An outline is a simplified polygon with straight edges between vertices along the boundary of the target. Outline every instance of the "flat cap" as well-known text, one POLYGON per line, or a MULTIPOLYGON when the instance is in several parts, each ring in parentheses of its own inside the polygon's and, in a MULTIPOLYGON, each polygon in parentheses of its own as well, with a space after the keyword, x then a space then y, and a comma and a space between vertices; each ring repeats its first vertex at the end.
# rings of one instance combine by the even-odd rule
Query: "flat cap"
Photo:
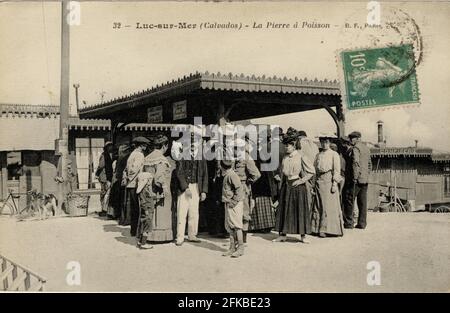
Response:
POLYGON ((361 133, 358 131, 354 131, 352 132, 347 136, 351 139, 352 138, 361 138, 361 133))

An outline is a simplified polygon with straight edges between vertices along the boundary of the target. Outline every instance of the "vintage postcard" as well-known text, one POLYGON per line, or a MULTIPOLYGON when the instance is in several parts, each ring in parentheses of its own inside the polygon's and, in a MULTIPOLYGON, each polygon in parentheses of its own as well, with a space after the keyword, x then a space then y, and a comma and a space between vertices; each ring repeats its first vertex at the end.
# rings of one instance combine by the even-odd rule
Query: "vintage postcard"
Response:
POLYGON ((1 1, 0 6, 0 291, 5 292, 154 292, 243 293, 232 298, 224 295, 219 303, 204 295, 201 301, 192 296, 175 295, 177 308, 216 309, 276 309, 270 293, 312 292, 448 292, 450 287, 449 249, 450 177, 450 33, 450 1, 57 1, 1 1), (246 292, 268 293, 249 297, 246 292))

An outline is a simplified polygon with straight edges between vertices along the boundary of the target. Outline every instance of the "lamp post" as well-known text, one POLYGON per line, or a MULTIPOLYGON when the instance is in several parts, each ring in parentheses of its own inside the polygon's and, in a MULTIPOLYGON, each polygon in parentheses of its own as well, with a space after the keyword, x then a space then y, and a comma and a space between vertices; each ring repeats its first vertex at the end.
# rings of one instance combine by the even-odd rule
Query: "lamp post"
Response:
POLYGON ((80 84, 76 83, 78 84, 73 84, 73 86, 75 89, 76 104, 77 114, 78 116, 79 108, 79 103, 78 90, 80 86, 80 84))

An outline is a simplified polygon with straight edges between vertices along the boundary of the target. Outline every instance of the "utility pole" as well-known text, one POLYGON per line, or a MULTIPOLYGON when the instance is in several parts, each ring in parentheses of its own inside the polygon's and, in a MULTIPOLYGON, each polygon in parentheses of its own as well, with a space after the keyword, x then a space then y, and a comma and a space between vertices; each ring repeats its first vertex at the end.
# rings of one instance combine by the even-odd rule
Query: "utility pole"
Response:
POLYGON ((61 159, 60 166, 60 172, 63 182, 61 183, 60 194, 61 199, 60 203, 64 202, 66 198, 68 190, 68 142, 68 126, 67 124, 69 116, 70 71, 70 27, 68 17, 70 11, 68 7, 68 0, 61 0, 61 58, 60 93, 60 122, 59 135, 58 150, 61 159))

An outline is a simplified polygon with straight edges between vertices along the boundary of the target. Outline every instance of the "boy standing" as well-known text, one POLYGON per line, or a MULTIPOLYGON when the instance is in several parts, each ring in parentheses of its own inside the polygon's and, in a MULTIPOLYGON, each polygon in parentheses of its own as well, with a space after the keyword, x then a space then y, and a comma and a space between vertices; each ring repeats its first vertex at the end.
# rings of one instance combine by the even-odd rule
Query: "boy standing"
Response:
POLYGON ((221 160, 221 166, 224 178, 223 180, 222 201, 224 202, 225 212, 225 227, 230 236, 230 247, 228 251, 223 254, 223 256, 230 256, 234 258, 240 257, 244 254, 243 229, 243 212, 244 188, 238 175, 232 169, 233 164, 232 161, 226 160, 221 160))

